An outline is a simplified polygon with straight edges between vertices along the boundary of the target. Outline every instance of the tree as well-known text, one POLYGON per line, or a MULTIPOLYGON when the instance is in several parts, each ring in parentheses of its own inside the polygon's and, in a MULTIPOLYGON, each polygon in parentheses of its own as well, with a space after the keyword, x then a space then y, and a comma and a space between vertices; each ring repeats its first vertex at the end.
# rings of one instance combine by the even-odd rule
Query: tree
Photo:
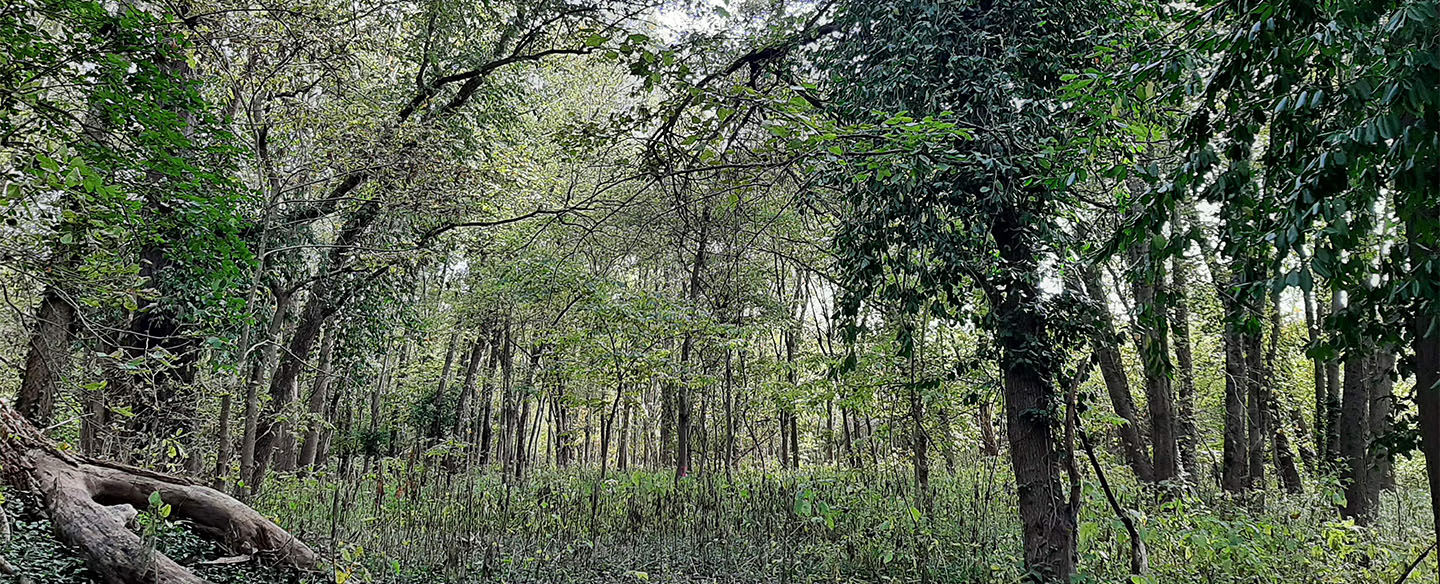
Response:
MULTIPOLYGON (((840 185, 846 204, 837 240, 847 291, 842 305, 853 320, 867 298, 905 316, 930 313, 949 319, 973 319, 994 333, 1003 379, 1007 434, 1019 496, 1026 565, 1036 581, 1065 581, 1074 571, 1075 527, 1072 506, 1060 481, 1066 449, 1059 439, 1063 401, 1056 386, 1063 358, 1053 339, 1061 327, 1040 290, 1040 263, 1065 240, 1051 218, 1068 203, 1062 190, 1051 186, 1044 144, 1056 137, 1054 92, 1065 69, 1088 50, 1090 25, 1107 17, 1101 4, 1052 6, 1044 2, 991 3, 963 6, 920 1, 846 4, 839 16, 841 34, 833 53, 822 57, 830 75, 847 83, 834 87, 834 112, 844 122, 874 126, 879 139, 856 149, 856 162, 840 185), (1001 39, 1027 47, 1035 53, 999 51, 1001 39), (1045 19, 1043 29, 1026 24, 1045 19)), ((904 338, 901 351, 908 354, 913 340, 904 338)))

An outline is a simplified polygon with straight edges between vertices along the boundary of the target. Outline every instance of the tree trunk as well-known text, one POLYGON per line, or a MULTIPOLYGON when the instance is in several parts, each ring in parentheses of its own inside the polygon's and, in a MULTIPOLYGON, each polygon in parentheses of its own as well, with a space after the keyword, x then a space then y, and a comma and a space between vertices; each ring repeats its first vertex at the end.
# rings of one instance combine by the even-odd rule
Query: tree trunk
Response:
MULTIPOLYGON (((1421 299, 1409 325, 1415 357, 1416 386, 1414 399, 1417 403, 1421 450, 1425 457, 1434 524, 1440 527, 1440 298, 1436 297, 1434 283, 1440 280, 1440 208, 1433 193, 1435 172, 1432 157, 1428 169, 1422 166, 1415 169, 1414 183, 1409 177, 1402 185, 1416 190, 1409 191, 1410 200, 1399 206, 1406 225, 1406 235, 1411 265, 1421 270, 1413 275, 1418 282, 1429 282, 1428 296, 1421 299)), ((1437 543, 1440 543, 1440 530, 1436 530, 1437 543)), ((1430 120, 1435 120, 1433 105, 1430 120)))
POLYGON ((1261 334, 1243 331, 1241 338, 1245 348, 1247 379, 1248 462, 1248 473, 1246 479, 1247 489, 1265 489, 1265 465, 1266 443, 1269 431, 1269 422, 1267 413, 1268 393, 1268 383, 1262 378, 1264 373, 1261 334))
POLYGON ((1140 341, 1140 355, 1145 376, 1145 387, 1150 423, 1150 435, 1153 454, 1152 480, 1160 482, 1178 479, 1180 475, 1178 440, 1178 429, 1175 419, 1174 397, 1170 381, 1173 368, 1169 360, 1169 327, 1166 309, 1163 305, 1166 294, 1163 289, 1165 278, 1163 262, 1155 261, 1152 253, 1132 247, 1131 257, 1138 267, 1131 283, 1135 298, 1140 341))
POLYGON ((314 569, 318 558, 309 547, 242 503, 219 492, 185 479, 75 456, 60 451, 14 411, 0 403, 0 461, 6 482, 19 489, 38 489, 58 536, 86 562, 87 567, 106 584, 202 584, 206 582, 184 567, 156 551, 126 525, 137 515, 137 509, 148 509, 151 495, 158 493, 164 504, 171 506, 172 517, 188 519, 200 533, 216 539, 237 552, 266 554, 300 570, 314 569))
POLYGON ((1371 461, 1368 471, 1369 477, 1367 499, 1378 504, 1381 492, 1394 487, 1394 476, 1391 461, 1391 453, 1381 444, 1376 443, 1391 431, 1390 416, 1394 406, 1393 377, 1396 360, 1395 354, 1388 350, 1380 350, 1374 357, 1370 371, 1371 377, 1369 382, 1370 406, 1368 425, 1369 446, 1367 450, 1371 461))
POLYGON ((477 376, 480 371, 480 365, 486 357, 487 349, 487 336, 483 331, 473 343, 467 362, 462 387, 457 402, 454 422, 450 434, 462 440, 469 441, 469 436, 465 435, 463 431, 467 426, 466 421, 470 419, 469 412, 470 402, 475 392, 477 376))
MULTIPOLYGON (((1325 449, 1321 454, 1321 459, 1332 462, 1341 460, 1339 434, 1342 391, 1340 371, 1340 360, 1336 358, 1330 358, 1325 365, 1326 390, 1327 400, 1325 405, 1326 419, 1325 425, 1326 431, 1325 449)), ((1329 314, 1334 314, 1340 310, 1341 306, 1340 294, 1332 291, 1329 314)))
POLYGON ((1341 467, 1341 477, 1346 493, 1346 503, 1342 514, 1362 524, 1367 523, 1373 514, 1373 506, 1368 498, 1368 474, 1369 458, 1366 452, 1369 409, 1369 394, 1368 387, 1370 363, 1367 355, 1361 348, 1352 348, 1347 353, 1344 365, 1344 387, 1340 420, 1340 449, 1343 460, 1341 467))
POLYGON ((53 284, 46 288, 36 314, 36 323, 30 338, 19 390, 15 402, 15 407, 18 412, 40 427, 48 426, 52 420, 55 401, 61 380, 68 366, 70 358, 71 333, 76 317, 76 310, 53 284))
POLYGON ((257 494, 262 487, 266 473, 275 453, 280 447, 285 435, 281 420, 285 412, 296 399, 296 383, 307 358, 321 332, 324 322, 332 311, 319 299, 312 297, 307 302, 285 351, 272 377, 269 393, 271 399, 261 414, 256 433, 254 468, 247 478, 251 495, 257 494))
POLYGON ((1190 334, 1189 291, 1191 266, 1183 254, 1175 258, 1170 291, 1174 310, 1174 317, 1171 323, 1174 340, 1174 347, 1179 383, 1176 409, 1179 432, 1178 443, 1181 466, 1188 481, 1194 482, 1199 475, 1199 465, 1197 452, 1200 439, 1195 420, 1195 400, 1196 396, 1194 362, 1190 334))
MULTIPOLYGON (((335 276, 321 278, 313 284, 290 339, 271 378, 269 389, 271 400, 260 416, 256 434, 254 467, 248 479, 251 494, 258 493, 272 458, 282 440, 281 415, 296 398, 296 383, 326 321, 340 309, 349 296, 375 278, 389 272, 386 267, 367 272, 359 278, 335 276)), ((372 222, 382 214, 378 201, 368 201, 348 216, 320 268, 322 273, 349 265, 351 247, 357 244, 372 222)))
MULTIPOLYGON (((691 411, 689 382, 691 378, 689 371, 694 345, 694 333, 687 329, 683 338, 681 352, 681 382, 676 388, 675 402, 676 406, 676 478, 687 476, 691 470, 691 411)), ((706 261, 710 218, 710 209, 706 206, 700 219, 698 243, 687 287, 687 296, 690 306, 698 308, 701 290, 702 276, 706 261)))
POLYGON ((480 418, 478 422, 479 442, 478 450, 480 457, 480 464, 484 467, 491 459, 491 446, 493 431, 493 420, 494 394, 497 383, 496 369, 503 368, 504 354, 510 349, 508 337, 509 325, 508 320, 494 331, 491 341, 492 345, 486 366, 487 369, 483 383, 480 418))
POLYGON ((307 416, 302 445, 297 463, 300 468, 309 468, 315 464, 323 426, 329 425, 323 414, 326 404, 329 400, 329 390, 331 382, 331 370, 335 339, 337 333, 336 326, 329 326, 321 343, 319 360, 311 393, 307 401, 307 416))
MULTIPOLYGON (((1329 434, 1330 416, 1326 413, 1330 398, 1328 392, 1329 388, 1326 377, 1326 361, 1317 356, 1312 358, 1313 391, 1315 408, 1313 420, 1313 436, 1314 448, 1317 455, 1316 468, 1312 469, 1318 474, 1322 472, 1326 459, 1324 455, 1328 450, 1327 441, 1329 434)), ((1302 290, 1303 307, 1307 331, 1308 344, 1312 351, 1316 350, 1321 342, 1321 324, 1322 316, 1317 309, 1316 296, 1313 285, 1309 290, 1302 290)), ((1308 256, 1301 256, 1304 263, 1302 269, 1310 271, 1308 256)))
POLYGON ((448 343, 441 375, 435 392, 432 398, 431 422, 428 428, 428 439, 437 440, 443 437, 443 413, 446 403, 446 394, 459 342, 460 332, 457 327, 452 333, 448 343))
POLYGON ((1225 414, 1223 434, 1223 452, 1221 485, 1223 490, 1232 493, 1245 491, 1249 467, 1249 441, 1246 435, 1247 424, 1246 393, 1248 386, 1248 372, 1242 344, 1236 322, 1240 317, 1233 298, 1226 301, 1226 319, 1223 336, 1226 381, 1224 400, 1225 414))
POLYGON ((1141 432, 1137 411, 1118 347, 1119 338, 1114 329, 1113 320, 1098 270, 1093 266, 1088 266, 1083 269, 1084 284, 1075 279, 1069 284, 1076 290, 1086 294, 1097 307, 1098 325, 1102 338, 1092 339, 1092 346, 1114 413, 1125 422, 1116 429, 1121 441, 1122 453, 1138 480, 1149 482, 1155 480, 1152 465, 1146 450, 1146 445, 1141 432))
POLYGON ((246 385, 240 468, 240 476, 243 481, 249 481, 254 472, 258 425, 260 405, 259 399, 259 387, 276 357, 280 333, 283 328, 286 316, 293 302, 293 296, 283 291, 275 290, 275 305, 267 331, 266 343, 262 353, 262 358, 253 360, 250 373, 246 385))
POLYGON ((1041 582, 1066 582, 1075 571, 1076 542, 1074 516, 1060 479, 1064 456, 1058 449, 1054 430, 1056 423, 1047 412, 1054 411, 1059 400, 1053 385, 1056 371, 1051 347, 1047 346, 1046 317, 1040 307, 1035 250, 1031 249, 1018 209, 1007 209, 997 215, 991 229, 1003 265, 1000 273, 1010 275, 991 294, 990 304, 996 315, 1003 373, 1007 434, 1011 450, 1011 462, 1017 487, 1026 567, 1041 582))
POLYGON ((1264 409, 1273 445, 1274 461, 1281 484, 1287 493, 1296 494, 1303 492, 1303 487, 1293 449, 1281 415, 1282 405, 1277 391, 1279 366, 1278 368, 1279 343, 1282 332, 1282 319, 1280 311, 1280 293, 1271 293, 1269 311, 1270 327, 1269 338, 1265 357, 1264 370, 1266 374, 1264 397, 1264 409))

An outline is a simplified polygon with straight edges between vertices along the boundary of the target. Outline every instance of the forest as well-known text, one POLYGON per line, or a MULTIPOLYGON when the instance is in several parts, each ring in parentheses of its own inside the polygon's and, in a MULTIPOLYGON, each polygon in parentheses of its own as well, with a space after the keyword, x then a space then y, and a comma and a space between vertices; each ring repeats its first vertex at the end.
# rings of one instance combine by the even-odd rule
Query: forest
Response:
POLYGON ((0 10, 0 584, 862 583, 1411 583, 1440 581, 1440 2, 1432 0, 288 0, 6 0, 0 10))

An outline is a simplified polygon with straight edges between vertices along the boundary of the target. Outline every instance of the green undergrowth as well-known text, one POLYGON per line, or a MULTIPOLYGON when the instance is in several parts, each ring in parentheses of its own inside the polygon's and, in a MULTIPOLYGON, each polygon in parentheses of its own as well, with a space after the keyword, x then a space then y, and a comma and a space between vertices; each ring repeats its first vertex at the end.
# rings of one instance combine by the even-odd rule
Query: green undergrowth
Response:
MULTIPOLYGON (((1014 490, 1001 460, 983 461, 934 475, 930 505, 919 502, 908 466, 849 472, 815 468, 801 473, 741 471, 675 479, 669 472, 613 472, 601 482, 596 472, 540 470, 519 481, 505 480, 497 470, 455 477, 396 459, 379 472, 285 477, 268 488, 260 507, 319 547, 342 579, 352 582, 418 583, 487 581, 504 582, 1016 582, 1023 578, 1014 490)), ((1335 485, 1307 484, 1307 494, 1235 499, 1204 486, 1162 491, 1112 476, 1119 498, 1137 522, 1150 555, 1150 575, 1137 580, 1128 576, 1130 542, 1096 483, 1085 481, 1079 520, 1081 582, 1230 583, 1392 583, 1430 542, 1428 499, 1418 483, 1406 482, 1384 498, 1379 517, 1367 528, 1339 518, 1336 505, 1344 501, 1335 485)), ((1435 580, 1433 555, 1414 569, 1410 582, 1435 580)))
MULTIPOLYGON (((311 582, 420 584, 474 582, 557 583, 694 582, 734 583, 1015 582, 1023 578, 1014 490, 1001 463, 989 461, 934 475, 930 504, 920 503, 909 471, 901 466, 860 471, 813 470, 797 473, 740 471, 675 480, 668 472, 613 472, 602 481, 595 472, 538 470, 519 482, 494 471, 455 475, 394 459, 342 477, 326 473, 280 476, 256 502, 257 508, 309 542, 324 558, 324 571, 304 578, 311 582)), ((1140 580, 1128 576, 1130 543, 1096 483, 1084 483, 1079 521, 1081 582, 1226 583, 1393 583, 1430 541, 1426 492, 1406 480, 1383 500, 1379 517, 1367 528, 1338 518, 1339 491, 1333 485, 1307 484, 1307 494, 1237 500, 1204 487, 1161 492, 1112 476, 1117 495, 1136 521, 1149 551, 1151 573, 1140 580)), ((14 496, 5 502, 13 537, 2 553, 36 584, 97 581, 54 536, 33 502, 14 496)), ((208 566, 201 563, 229 553, 191 533, 182 520, 147 521, 148 509, 135 527, 161 550, 216 584, 298 582, 301 578, 254 564, 208 566)), ((1409 582, 1434 581, 1434 556, 1418 564, 1409 582)))

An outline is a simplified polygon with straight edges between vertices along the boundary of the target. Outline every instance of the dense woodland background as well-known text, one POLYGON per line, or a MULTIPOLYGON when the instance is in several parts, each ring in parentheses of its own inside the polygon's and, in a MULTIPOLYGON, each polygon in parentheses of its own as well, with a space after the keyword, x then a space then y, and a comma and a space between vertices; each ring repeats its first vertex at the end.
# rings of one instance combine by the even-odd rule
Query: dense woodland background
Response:
POLYGON ((1434 582, 1435 513, 1440 512, 1440 21, 1435 0, 1207 0, 1162 5, 1121 0, 458 0, 13 0, 0 7, 0 364, 0 580, 31 583, 274 582, 1434 582))

